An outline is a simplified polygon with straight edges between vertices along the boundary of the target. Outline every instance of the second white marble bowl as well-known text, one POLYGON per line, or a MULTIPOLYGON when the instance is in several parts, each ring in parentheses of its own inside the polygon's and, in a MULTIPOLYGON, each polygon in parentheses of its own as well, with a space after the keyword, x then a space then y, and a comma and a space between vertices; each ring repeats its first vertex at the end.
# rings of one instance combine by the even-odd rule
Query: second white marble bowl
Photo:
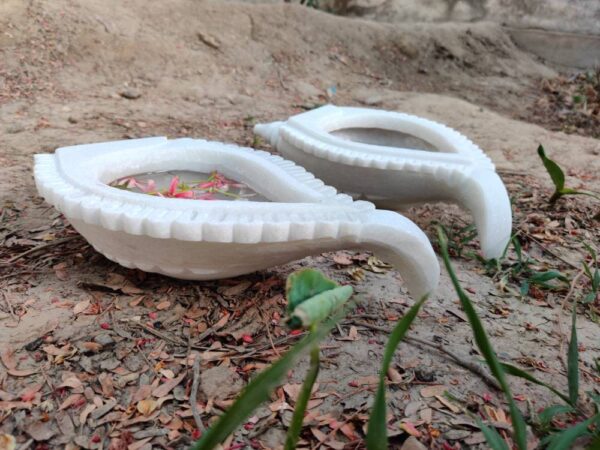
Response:
POLYGON ((436 122, 407 114, 370 109, 327 105, 289 118, 287 121, 255 125, 255 132, 273 145, 283 156, 296 162, 336 188, 358 198, 365 198, 384 208, 394 209, 408 204, 432 201, 449 201, 459 203, 471 212, 478 231, 484 258, 496 258, 501 256, 509 241, 512 227, 512 212, 508 194, 490 159, 471 141, 456 131, 436 122))

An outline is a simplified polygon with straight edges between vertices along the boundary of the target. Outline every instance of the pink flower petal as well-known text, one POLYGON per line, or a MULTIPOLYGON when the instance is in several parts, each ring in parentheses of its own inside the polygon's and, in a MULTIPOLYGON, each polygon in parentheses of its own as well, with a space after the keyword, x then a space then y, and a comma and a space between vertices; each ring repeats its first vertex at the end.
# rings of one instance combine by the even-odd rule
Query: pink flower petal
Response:
POLYGON ((171 181, 169 187, 168 194, 172 196, 173 195, 174 195, 176 190, 179 183, 179 179, 178 176, 174 176, 171 181))
POLYGON ((193 191, 185 191, 174 194, 175 198, 186 198, 191 199, 189 198, 194 198, 194 194, 193 191))
POLYGON ((141 189, 146 193, 156 191, 156 184, 154 180, 148 180, 148 181, 145 187, 141 189))

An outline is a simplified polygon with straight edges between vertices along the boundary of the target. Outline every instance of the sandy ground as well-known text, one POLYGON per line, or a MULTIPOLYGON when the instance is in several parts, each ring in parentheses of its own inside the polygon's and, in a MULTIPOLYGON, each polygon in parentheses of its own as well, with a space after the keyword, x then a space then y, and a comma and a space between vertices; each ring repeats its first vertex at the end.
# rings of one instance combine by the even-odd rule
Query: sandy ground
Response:
MULTIPOLYGON (((517 48, 495 23, 389 24, 333 16, 294 5, 261 5, 185 0, 173 2, 121 1, 91 2, 6 0, 0 3, 0 256, 0 346, 3 364, 0 368, 0 431, 14 435, 21 444, 35 439, 39 448, 186 448, 195 430, 189 409, 189 354, 205 355, 201 402, 206 422, 227 406, 246 380, 290 343, 283 321, 283 284, 288 273, 302 266, 317 267, 340 282, 352 282, 366 301, 325 345, 326 364, 321 376, 320 395, 313 407, 314 419, 303 435, 307 443, 318 444, 330 417, 352 429, 334 432, 320 445, 360 447, 375 373, 386 335, 358 322, 389 328, 412 302, 394 270, 370 268, 362 255, 352 255, 348 266, 330 253, 237 279, 205 283, 191 283, 123 269, 101 257, 80 239, 56 242, 75 235, 63 218, 37 197, 32 178, 32 156, 64 145, 154 135, 201 137, 269 148, 255 141, 250 130, 253 122, 280 119, 328 100, 326 90, 335 85, 334 103, 405 111, 444 122, 469 136, 492 157, 516 202, 515 225, 539 270, 558 269, 574 278, 586 253, 583 242, 598 246, 597 205, 587 198, 566 199, 554 208, 545 204, 552 187, 535 153, 539 142, 566 170, 570 187, 600 190, 600 140, 542 129, 531 106, 539 96, 539 79, 556 77, 556 71, 517 48), (135 407, 156 386, 181 375, 180 384, 153 414, 143 415, 135 407), (228 388, 214 385, 226 376, 228 388), (51 244, 20 257, 24 251, 51 244)), ((395 365, 404 378, 391 393, 392 424, 407 419, 419 426, 420 440, 432 448, 459 445, 486 448, 469 412, 506 409, 501 397, 479 377, 434 349, 402 344, 395 365), (445 385, 459 401, 450 408, 421 392, 428 385, 445 385)), ((519 285, 487 276, 479 261, 462 257, 454 260, 460 278, 471 294, 501 357, 533 370, 537 376, 565 388, 564 358, 569 314, 560 307, 569 286, 555 291, 532 290, 523 299, 512 294, 519 285)), ((473 362, 479 358, 446 273, 413 330, 413 335, 448 348, 473 362)), ((279 447, 291 411, 278 407, 261 410, 235 440, 269 448, 279 447)), ((600 330, 586 309, 579 317, 583 390, 599 389, 592 362, 598 357, 600 330)), ((469 223, 469 217, 452 206, 428 205, 404 212, 434 237, 433 220, 454 228, 469 223)), ((513 386, 525 413, 556 401, 547 392, 516 381, 513 386)), ((305 365, 301 363, 286 383, 299 382, 305 365)), ((394 444, 399 447, 408 437, 398 426, 394 444)), ((584 283, 574 289, 572 299, 582 295, 584 283)), ((293 403, 289 395, 279 390, 280 399, 293 403)))

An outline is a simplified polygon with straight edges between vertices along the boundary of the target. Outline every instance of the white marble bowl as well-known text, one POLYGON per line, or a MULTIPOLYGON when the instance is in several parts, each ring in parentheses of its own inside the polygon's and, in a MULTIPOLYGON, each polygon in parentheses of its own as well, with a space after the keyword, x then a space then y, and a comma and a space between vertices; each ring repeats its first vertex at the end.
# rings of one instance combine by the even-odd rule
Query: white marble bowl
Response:
POLYGON ((329 184, 357 198, 365 198, 384 208, 394 209, 409 204, 432 201, 453 201, 471 211, 479 234, 483 256, 489 258, 499 257, 503 252, 511 236, 512 216, 509 196, 491 161, 480 148, 458 132, 439 123, 407 114, 369 109, 327 105, 292 117, 286 121, 255 125, 255 133, 266 139, 285 157, 301 165, 329 184))
POLYGON ((59 148, 54 154, 35 155, 35 177, 38 190, 46 200, 60 210, 97 251, 124 266, 186 279, 216 279, 244 274, 326 251, 359 248, 372 250, 399 270, 412 295, 419 297, 434 290, 440 277, 438 261, 426 236, 414 223, 397 213, 376 210, 372 204, 340 194, 294 163, 264 152, 220 143, 188 139, 169 140, 160 137, 59 148), (157 197, 118 189, 107 185, 113 180, 134 174, 163 171, 182 170, 201 172, 219 171, 229 178, 241 181, 271 202, 235 201, 207 201, 157 197))

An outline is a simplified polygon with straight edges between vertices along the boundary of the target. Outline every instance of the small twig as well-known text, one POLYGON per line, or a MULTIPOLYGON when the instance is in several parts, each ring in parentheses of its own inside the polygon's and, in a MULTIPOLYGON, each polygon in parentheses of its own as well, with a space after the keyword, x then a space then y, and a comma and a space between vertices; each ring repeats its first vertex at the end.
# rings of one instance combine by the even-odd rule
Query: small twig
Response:
POLYGON ((9 298, 6 293, 7 292, 1 291, 0 292, 2 292, 3 297, 8 307, 9 312, 13 320, 18 324, 19 320, 16 315, 12 304, 9 298))
POLYGON ((194 358, 193 371, 193 379, 191 391, 190 396, 190 403, 194 419, 197 427, 201 432, 205 432, 205 428, 198 410, 197 400, 197 396, 200 378, 199 374, 200 370, 200 355, 196 353, 196 357, 194 358))
MULTIPOLYGON (((208 337, 215 333, 223 327, 223 325, 221 325, 217 322, 209 328, 203 332, 196 338, 196 342, 201 342, 208 337)), ((230 314, 228 311, 226 314, 230 314)))
MULTIPOLYGON (((139 353, 146 362, 148 364, 148 368, 154 368, 156 365, 151 362, 146 355, 145 351, 138 345, 136 343, 136 348, 137 348, 139 353)), ((154 369, 155 372, 158 372, 158 370, 154 369)))
POLYGON ((489 386, 499 391, 502 390, 501 389, 497 381, 491 376, 485 370, 482 366, 470 361, 465 360, 458 355, 445 348, 440 344, 435 344, 413 337, 406 337, 407 342, 427 346, 433 348, 446 355, 452 358, 457 364, 481 377, 489 386))
POLYGON ((272 349, 277 356, 278 357, 280 357, 280 354, 274 343, 270 328, 271 324, 269 323, 268 319, 265 319, 265 317, 261 308, 257 304, 258 311, 265 325, 267 333, 268 339, 272 349))
POLYGON ((170 336, 160 332, 144 324, 140 323, 134 323, 134 325, 139 327, 151 334, 152 334, 164 340, 168 341, 177 345, 186 346, 186 343, 179 339, 170 336))
POLYGON ((567 260, 555 252, 545 245, 539 240, 533 236, 529 233, 525 232, 522 233, 534 242, 541 248, 548 253, 552 255, 564 263, 575 269, 579 270, 581 268, 580 267, 573 263, 567 260))
POLYGON ((40 369, 42 376, 43 377, 45 382, 48 386, 50 388, 50 392, 53 398, 57 399, 56 391, 55 387, 52 382, 49 378, 44 367, 42 366, 41 365, 40 369))
POLYGON ((23 271, 19 271, 0 276, 0 280, 3 280, 19 276, 19 275, 32 274, 43 274, 50 273, 50 271, 44 271, 38 270, 40 271, 26 270, 21 270, 23 271))
POLYGON ((559 347, 558 358, 560 362, 563 367, 565 374, 567 371, 567 365, 563 355, 565 354, 564 349, 565 335, 562 329, 561 323, 561 319, 560 315, 561 315, 562 308, 556 311, 556 321, 557 331, 559 342, 559 347))
POLYGON ((573 294, 580 277, 585 273, 585 269, 581 269, 573 279, 570 286, 569 290, 567 294, 563 300, 561 306, 561 310, 563 310, 573 294))
POLYGON ((337 405, 343 401, 353 396, 370 389, 374 386, 371 385, 366 385, 368 386, 359 387, 349 393, 346 394, 342 396, 339 396, 333 403, 333 405, 337 405))
POLYGON ((276 71, 279 83, 282 88, 287 91, 288 89, 283 80, 283 78, 280 71, 278 65, 276 68, 276 71))
POLYGON ((192 340, 192 329, 191 325, 189 326, 188 327, 187 344, 186 361, 189 361, 189 357, 191 353, 192 345, 191 338, 192 340))
POLYGON ((30 439, 27 441, 18 448, 18 450, 27 450, 34 442, 34 440, 32 439, 30 439))
MULTIPOLYGON (((495 379, 490 376, 483 368, 482 366, 466 360, 442 346, 441 344, 436 344, 413 337, 406 336, 404 339, 409 343, 426 346, 434 349, 452 358, 457 364, 481 377, 489 386, 500 391, 500 387, 495 379)), ((350 321, 354 324, 377 331, 379 331, 390 334, 392 330, 379 326, 360 321, 350 321)))
POLYGON ((72 236, 50 242, 34 247, 15 256, 6 261, 5 264, 11 264, 20 259, 28 255, 42 250, 46 250, 51 247, 72 241, 73 240, 81 238, 78 234, 77 236, 72 236))
POLYGON ((527 171, 522 170, 518 170, 506 167, 496 167, 496 172, 500 174, 511 175, 520 175, 518 176, 528 175, 527 171))

